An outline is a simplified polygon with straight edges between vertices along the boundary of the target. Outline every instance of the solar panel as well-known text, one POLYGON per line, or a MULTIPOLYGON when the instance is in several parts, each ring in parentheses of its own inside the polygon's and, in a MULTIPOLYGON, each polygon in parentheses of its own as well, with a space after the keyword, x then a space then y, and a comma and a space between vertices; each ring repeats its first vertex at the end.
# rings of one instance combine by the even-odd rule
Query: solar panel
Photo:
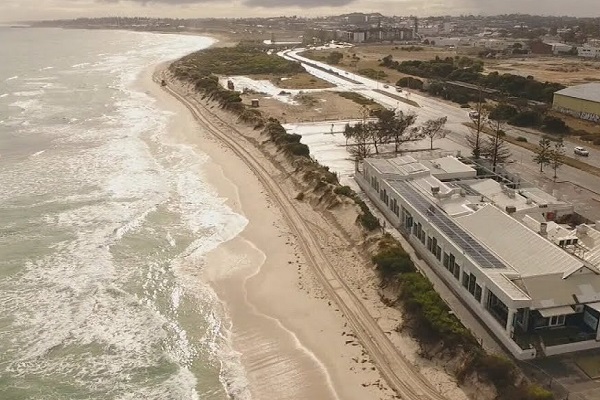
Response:
POLYGON ((402 181, 389 182, 407 202, 424 215, 426 215, 432 224, 438 228, 460 248, 483 268, 506 268, 506 265, 448 217, 445 213, 435 207, 436 206, 420 194, 407 183, 402 181))

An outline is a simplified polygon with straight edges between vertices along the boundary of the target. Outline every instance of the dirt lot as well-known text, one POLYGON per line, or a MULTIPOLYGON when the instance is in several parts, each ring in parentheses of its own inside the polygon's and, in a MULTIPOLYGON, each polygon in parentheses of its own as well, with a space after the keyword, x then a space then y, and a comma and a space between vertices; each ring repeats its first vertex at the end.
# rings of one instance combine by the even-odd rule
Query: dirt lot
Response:
POLYGON ((283 89, 321 89, 335 87, 331 83, 313 76, 306 72, 304 73, 284 76, 282 75, 252 75, 252 78, 258 80, 270 80, 274 85, 283 89))
POLYGON ((567 86, 574 85, 596 81, 600 81, 600 61, 584 61, 573 58, 547 57, 532 57, 530 58, 518 58, 503 60, 485 61, 486 69, 487 72, 497 71, 500 73, 510 73, 525 76, 534 76, 537 80, 561 83, 567 86))
MULTIPOLYGON (((567 86, 595 81, 600 81, 600 61, 583 61, 576 58, 566 58, 542 56, 533 56, 525 58, 515 58, 495 60, 484 60, 486 72, 510 73, 525 76, 534 76, 537 80, 562 83, 567 86)), ((333 51, 339 51, 345 54, 339 66, 355 73, 362 69, 371 69, 384 71, 388 76, 383 80, 393 84, 400 78, 407 75, 379 66, 380 60, 387 55, 392 55, 396 61, 415 60, 431 60, 437 56, 441 58, 459 56, 476 56, 481 49, 469 47, 460 47, 453 49, 426 47, 421 51, 412 51, 402 50, 403 46, 387 45, 373 45, 357 46, 352 48, 320 51, 312 53, 323 60, 333 51)))
MULTIPOLYGON (((283 103, 277 100, 258 95, 260 102, 260 110, 269 116, 278 119, 283 123, 318 121, 362 118, 363 113, 362 107, 353 101, 340 97, 338 93, 332 92, 320 92, 301 95, 297 99, 302 103, 299 105, 294 105, 283 103)), ((258 96, 254 94, 242 95, 243 103, 250 104, 252 99, 258 96)))

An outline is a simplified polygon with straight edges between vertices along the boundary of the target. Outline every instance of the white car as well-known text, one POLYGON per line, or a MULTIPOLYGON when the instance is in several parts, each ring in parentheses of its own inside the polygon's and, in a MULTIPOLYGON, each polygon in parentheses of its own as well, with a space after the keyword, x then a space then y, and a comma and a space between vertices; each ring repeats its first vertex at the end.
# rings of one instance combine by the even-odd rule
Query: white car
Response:
POLYGON ((470 111, 469 114, 469 118, 473 120, 475 120, 479 119, 479 112, 475 111, 470 111))
POLYGON ((587 150, 583 147, 575 147, 574 150, 574 154, 582 156, 589 156, 589 151, 587 150))

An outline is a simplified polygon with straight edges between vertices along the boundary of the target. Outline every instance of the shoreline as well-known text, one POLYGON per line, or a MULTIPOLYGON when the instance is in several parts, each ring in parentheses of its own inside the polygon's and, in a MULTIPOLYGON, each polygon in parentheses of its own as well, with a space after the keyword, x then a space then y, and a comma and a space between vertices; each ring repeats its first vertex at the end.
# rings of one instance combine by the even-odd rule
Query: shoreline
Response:
POLYGON ((372 368, 356 368, 357 359, 363 358, 364 351, 358 343, 348 346, 344 318, 321 293, 286 222, 254 174, 243 161, 210 134, 203 134, 201 126, 178 100, 162 90, 151 78, 155 68, 165 68, 163 64, 144 72, 140 82, 145 91, 158 101, 161 107, 175 113, 170 128, 176 139, 209 155, 210 161, 205 169, 205 177, 230 208, 248 219, 248 225, 239 236, 221 245, 207 256, 203 277, 213 287, 224 304, 232 323, 233 348, 239 353, 248 379, 253 399, 368 399, 389 398, 394 393, 369 384, 381 378, 372 368), (223 265, 238 267, 224 270, 223 265))

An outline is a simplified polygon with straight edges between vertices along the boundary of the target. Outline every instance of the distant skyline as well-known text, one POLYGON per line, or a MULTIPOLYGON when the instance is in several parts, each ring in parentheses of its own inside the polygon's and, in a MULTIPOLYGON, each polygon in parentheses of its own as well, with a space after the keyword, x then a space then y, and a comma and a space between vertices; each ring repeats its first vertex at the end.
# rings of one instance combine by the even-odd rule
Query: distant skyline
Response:
POLYGON ((0 0, 0 21, 10 21, 71 18, 85 17, 122 16, 163 17, 180 18, 271 16, 290 15, 306 16, 333 15, 351 12, 380 12, 386 15, 416 15, 420 16, 474 14, 492 15, 510 13, 523 13, 545 15, 563 15, 585 17, 600 17, 600 9, 597 0, 507 0, 503 1, 491 0, 231 0, 227 1, 219 0, 0 0))

